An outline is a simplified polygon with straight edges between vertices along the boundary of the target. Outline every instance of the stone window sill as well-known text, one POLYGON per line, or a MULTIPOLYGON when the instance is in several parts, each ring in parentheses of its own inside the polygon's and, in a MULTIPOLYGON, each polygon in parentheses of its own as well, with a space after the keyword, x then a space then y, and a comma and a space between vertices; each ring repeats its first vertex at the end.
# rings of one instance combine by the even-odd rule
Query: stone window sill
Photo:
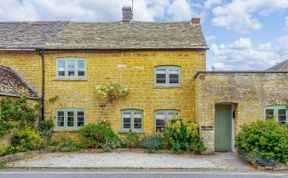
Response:
MULTIPOLYGON (((132 131, 132 133, 143 134, 145 132, 142 130, 138 130, 140 131, 132 131)), ((128 134, 129 131, 120 131, 117 133, 122 134, 128 134)))
POLYGON ((154 89, 167 89, 172 88, 170 89, 177 88, 182 88, 182 86, 178 85, 180 86, 154 86, 154 89))
POLYGON ((87 79, 85 78, 54 78, 53 81, 87 81, 87 79))
POLYGON ((80 128, 55 128, 54 127, 53 132, 76 132, 80 130, 80 128))

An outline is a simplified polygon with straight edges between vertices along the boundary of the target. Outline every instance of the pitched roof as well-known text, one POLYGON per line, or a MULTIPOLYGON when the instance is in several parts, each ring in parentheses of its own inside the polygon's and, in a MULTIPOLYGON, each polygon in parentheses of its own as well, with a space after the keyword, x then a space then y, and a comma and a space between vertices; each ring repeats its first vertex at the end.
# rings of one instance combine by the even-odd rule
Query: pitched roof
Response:
POLYGON ((96 23, 92 22, 4 22, 0 23, 0 49, 35 49, 39 48, 50 49, 101 49, 105 50, 114 49, 207 49, 207 45, 200 24, 193 24, 189 21, 183 22, 161 23, 156 22, 133 22, 128 23, 124 22, 96 23))
POLYGON ((271 66, 273 67, 266 69, 269 71, 273 70, 278 71, 288 71, 288 59, 286 60, 285 60, 282 62, 274 66, 271 66))
POLYGON ((0 65, 0 96, 19 96, 20 93, 18 92, 22 91, 26 92, 29 98, 38 99, 39 97, 38 92, 33 89, 29 84, 16 73, 13 69, 6 67, 0 65))

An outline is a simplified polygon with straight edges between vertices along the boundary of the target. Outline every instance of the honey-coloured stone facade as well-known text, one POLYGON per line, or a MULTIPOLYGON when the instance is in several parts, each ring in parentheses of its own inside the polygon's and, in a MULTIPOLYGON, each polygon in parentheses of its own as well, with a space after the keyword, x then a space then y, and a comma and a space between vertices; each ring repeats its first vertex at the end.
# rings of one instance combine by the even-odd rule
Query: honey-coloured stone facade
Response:
MULTIPOLYGON (((138 109, 143 111, 144 124, 143 129, 145 134, 151 134, 154 130, 154 111, 161 109, 175 109, 180 111, 180 117, 184 120, 190 120, 195 121, 195 84, 193 76, 199 71, 205 70, 206 62, 205 50, 141 50, 135 51, 45 51, 45 98, 48 99, 55 96, 59 96, 55 104, 47 104, 45 108, 45 118, 55 120, 56 110, 64 108, 72 108, 85 110, 86 120, 86 124, 95 122, 104 119, 109 120, 113 129, 117 133, 121 131, 121 110, 126 109, 138 109), (86 62, 86 79, 57 79, 56 74, 56 64, 57 58, 66 58, 64 57, 84 58, 86 62), (124 87, 128 88, 130 92, 127 97, 108 104, 103 109, 100 104, 96 94, 96 85, 106 84, 113 81, 118 82, 124 87), (156 87, 154 83, 154 68, 157 66, 179 66, 181 70, 179 87, 156 87)), ((1 64, 8 67, 12 67, 16 70, 37 89, 41 92, 41 81, 42 77, 41 70, 41 58, 37 52, 4 52, 0 54, 1 64)))

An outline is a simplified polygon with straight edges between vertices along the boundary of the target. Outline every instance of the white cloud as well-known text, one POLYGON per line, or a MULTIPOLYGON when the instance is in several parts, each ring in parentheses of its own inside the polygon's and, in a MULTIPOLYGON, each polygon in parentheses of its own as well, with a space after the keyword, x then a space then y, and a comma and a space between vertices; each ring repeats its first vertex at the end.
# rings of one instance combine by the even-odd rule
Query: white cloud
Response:
POLYGON ((210 9, 216 5, 218 5, 222 3, 222 0, 206 0, 204 4, 204 5, 206 9, 210 9))
POLYGON ((247 38, 239 38, 241 39, 237 40, 233 43, 229 45, 230 48, 239 49, 247 49, 252 48, 253 44, 252 45, 251 39, 247 38))
POLYGON ((285 20, 284 24, 285 22, 283 30, 286 31, 288 31, 288 15, 285 19, 285 20))
MULTIPOLYGON (((117 21, 121 20, 121 9, 124 4, 131 5, 131 0, 61 0, 0 0, 0 21, 16 21, 39 20, 61 20, 84 21, 117 21)), ((155 19, 189 20, 190 20, 193 14, 192 8, 188 0, 134 0, 134 20, 143 21, 155 21, 155 19)))
POLYGON ((286 36, 282 36, 277 39, 280 45, 279 50, 280 55, 284 57, 282 58, 288 59, 288 35, 284 35, 286 36))
POLYGON ((193 12, 192 7, 188 1, 186 0, 174 0, 167 10, 167 14, 173 19, 171 20, 179 20, 186 19, 190 20, 193 15, 193 12))
POLYGON ((241 38, 230 44, 219 44, 221 45, 213 44, 211 46, 210 51, 208 51, 208 56, 212 59, 207 67, 209 71, 212 67, 216 70, 263 70, 279 62, 280 57, 277 51, 272 47, 271 43, 267 43, 256 45, 248 38, 241 38))
POLYGON ((216 39, 216 36, 214 35, 209 36, 205 37, 206 41, 209 41, 207 42, 212 41, 216 39))
POLYGON ((217 26, 223 27, 229 30, 233 30, 243 32, 247 32, 251 30, 258 30, 262 28, 262 23, 258 20, 257 15, 268 15, 275 12, 283 11, 288 9, 288 0, 276 0, 278 1, 272 0, 232 0, 231 2, 224 5, 213 8, 213 12, 214 16, 212 20, 212 23, 217 26))

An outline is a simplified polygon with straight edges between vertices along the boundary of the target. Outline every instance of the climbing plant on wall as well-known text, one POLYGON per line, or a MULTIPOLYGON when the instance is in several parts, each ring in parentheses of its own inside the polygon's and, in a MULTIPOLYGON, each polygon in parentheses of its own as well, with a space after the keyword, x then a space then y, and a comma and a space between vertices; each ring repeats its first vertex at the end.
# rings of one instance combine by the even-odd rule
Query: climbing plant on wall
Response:
POLYGON ((101 85, 97 85, 96 88, 96 93, 100 101, 100 103, 103 107, 104 106, 108 103, 112 103, 114 101, 125 97, 129 94, 129 90, 126 88, 125 88, 118 83, 116 82, 110 82, 112 83, 101 85))

